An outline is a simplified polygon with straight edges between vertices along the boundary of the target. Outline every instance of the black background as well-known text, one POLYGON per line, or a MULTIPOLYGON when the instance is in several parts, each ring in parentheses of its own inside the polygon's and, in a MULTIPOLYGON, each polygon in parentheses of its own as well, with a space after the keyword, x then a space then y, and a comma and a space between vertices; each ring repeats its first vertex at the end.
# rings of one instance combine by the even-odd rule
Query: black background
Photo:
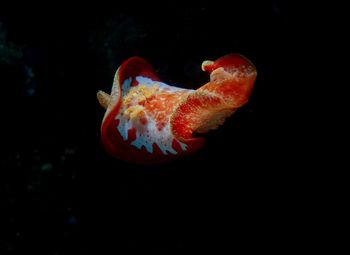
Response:
POLYGON ((314 201, 315 192, 310 187, 310 178, 313 174, 300 165, 301 158, 307 157, 307 145, 300 145, 298 129, 303 121, 295 122, 301 88, 294 85, 295 71, 299 67, 301 55, 310 47, 301 33, 304 18, 300 6, 270 0, 258 3, 251 1, 231 1, 231 8, 219 2, 186 3, 173 1, 153 5, 149 3, 129 3, 110 5, 86 4, 79 6, 48 4, 37 9, 27 7, 4 9, 0 13, 1 28, 6 31, 6 45, 13 44, 21 56, 0 61, 1 110, 1 211, 6 213, 2 218, 1 254, 150 254, 169 254, 198 253, 209 250, 215 254, 222 250, 234 251, 239 248, 277 251, 280 244, 288 251, 312 243, 308 235, 315 230, 314 216, 307 211, 314 201), (99 129, 104 112, 96 100, 96 92, 101 89, 109 92, 115 70, 122 61, 131 56, 138 55, 148 60, 157 70, 165 82, 195 88, 209 79, 199 70, 202 60, 217 58, 232 52, 243 54, 256 65, 258 73, 256 84, 249 102, 226 121, 225 125, 207 135, 208 143, 203 150, 192 156, 162 165, 150 166, 132 165, 109 157, 101 147, 99 129), (34 77, 28 76, 28 67, 34 73, 34 77))

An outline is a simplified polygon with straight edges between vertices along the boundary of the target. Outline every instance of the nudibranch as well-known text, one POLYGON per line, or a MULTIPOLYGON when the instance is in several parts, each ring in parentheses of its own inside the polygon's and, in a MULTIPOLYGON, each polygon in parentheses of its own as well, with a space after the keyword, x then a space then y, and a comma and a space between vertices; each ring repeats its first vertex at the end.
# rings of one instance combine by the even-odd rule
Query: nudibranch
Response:
POLYGON ((161 162, 195 152, 203 146, 205 141, 203 137, 193 136, 194 133, 205 133, 222 125, 227 118, 248 101, 257 75, 256 68, 248 59, 238 54, 230 54, 213 61, 203 61, 202 70, 210 73, 210 81, 196 90, 174 87, 161 82, 152 66, 141 57, 132 57, 123 62, 116 72, 110 94, 100 91, 97 94, 98 101, 106 110, 101 127, 101 136, 102 144, 109 153, 119 159, 135 163, 154 163, 161 162))

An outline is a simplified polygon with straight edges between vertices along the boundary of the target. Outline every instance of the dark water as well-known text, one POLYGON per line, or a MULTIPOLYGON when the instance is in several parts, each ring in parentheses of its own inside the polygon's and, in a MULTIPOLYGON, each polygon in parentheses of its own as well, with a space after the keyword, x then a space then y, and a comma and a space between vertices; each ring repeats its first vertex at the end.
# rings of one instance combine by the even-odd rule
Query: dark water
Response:
POLYGON ((290 102, 296 90, 289 72, 297 60, 297 47, 299 42, 295 25, 298 7, 275 1, 266 1, 258 4, 251 1, 233 1, 232 8, 219 3, 184 4, 174 1, 158 5, 160 12, 147 3, 118 6, 96 6, 88 3, 85 7, 47 6, 43 9, 6 10, 0 11, 0 49, 1 123, 0 127, 1 169, 0 176, 1 198, 1 233, 0 254, 191 254, 209 251, 227 250, 231 253, 240 247, 247 249, 274 250, 276 242, 292 248, 305 243, 302 239, 286 236, 290 230, 297 231, 300 237, 308 232, 299 230, 301 220, 310 216, 299 208, 306 208, 311 202, 310 195, 303 195, 306 179, 298 161, 299 153, 290 147, 295 143, 290 102), (250 102, 231 117, 218 131, 208 134, 208 146, 194 156, 159 166, 140 166, 128 164, 109 157, 100 146, 99 126, 104 112, 97 102, 96 93, 100 88, 109 92, 115 70, 124 59, 136 55, 146 58, 157 70, 164 81, 193 88, 209 79, 199 70, 202 60, 213 59, 235 51, 246 56, 257 66, 258 76, 250 102))

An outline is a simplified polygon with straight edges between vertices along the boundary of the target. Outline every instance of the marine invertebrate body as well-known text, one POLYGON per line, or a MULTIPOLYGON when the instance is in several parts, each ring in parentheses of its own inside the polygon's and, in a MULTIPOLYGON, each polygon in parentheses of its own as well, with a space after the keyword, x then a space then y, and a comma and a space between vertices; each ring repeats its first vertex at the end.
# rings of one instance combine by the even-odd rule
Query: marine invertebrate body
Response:
POLYGON ((246 58, 237 54, 230 54, 213 61, 203 61, 202 70, 210 73, 210 81, 196 90, 185 89, 167 85, 160 81, 155 71, 150 64, 141 58, 137 57, 130 58, 121 64, 115 75, 112 89, 110 94, 100 91, 97 94, 99 102, 107 110, 102 122, 101 131, 102 143, 107 151, 114 156, 120 159, 138 163, 151 163, 164 161, 195 152, 203 146, 205 140, 201 137, 193 137, 193 133, 205 133, 212 129, 216 129, 228 117, 248 101, 257 74, 254 65, 246 58))

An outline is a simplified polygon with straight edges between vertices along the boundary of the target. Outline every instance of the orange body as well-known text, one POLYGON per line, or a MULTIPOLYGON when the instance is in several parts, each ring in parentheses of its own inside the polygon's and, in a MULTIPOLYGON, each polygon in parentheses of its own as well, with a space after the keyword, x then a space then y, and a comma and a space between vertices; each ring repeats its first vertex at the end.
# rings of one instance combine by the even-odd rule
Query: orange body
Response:
POLYGON ((214 61, 203 61, 202 70, 210 72, 210 82, 195 90, 184 89, 167 85, 161 82, 154 70, 146 61, 138 57, 133 57, 125 61, 118 69, 116 73, 111 93, 107 94, 100 91, 97 96, 101 105, 105 107, 106 111, 101 128, 103 145, 110 154, 120 159, 136 163, 157 163, 195 152, 203 146, 205 139, 200 137, 192 138, 193 132, 204 133, 211 129, 215 129, 238 108, 248 101, 256 76, 256 68, 245 58, 236 54, 231 54, 214 61))

